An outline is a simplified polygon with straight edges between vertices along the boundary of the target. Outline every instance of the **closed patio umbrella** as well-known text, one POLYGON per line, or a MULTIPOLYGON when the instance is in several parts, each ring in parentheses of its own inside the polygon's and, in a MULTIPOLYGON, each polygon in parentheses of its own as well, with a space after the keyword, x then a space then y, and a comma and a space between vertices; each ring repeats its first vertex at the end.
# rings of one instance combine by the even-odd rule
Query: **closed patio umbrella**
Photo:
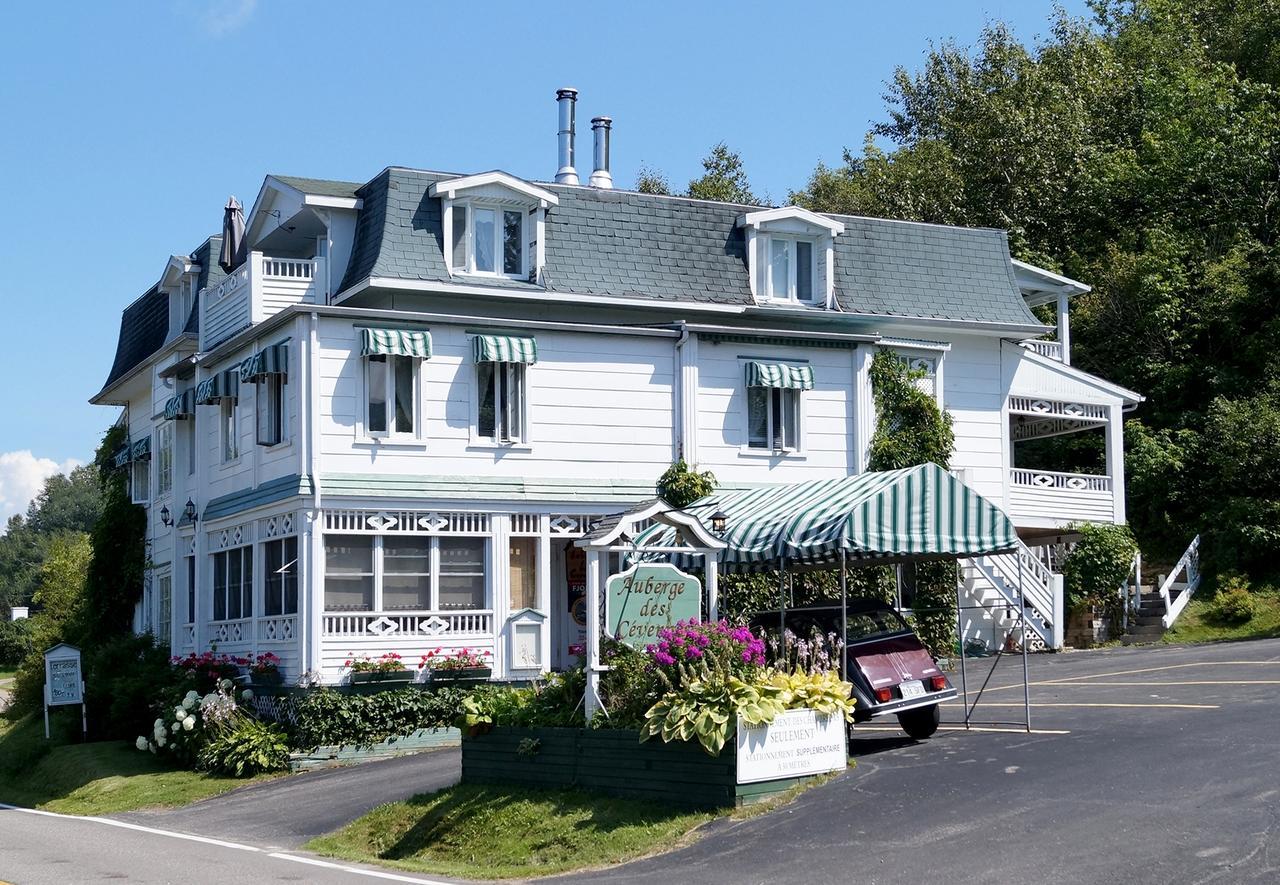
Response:
POLYGON ((221 251, 219 257, 219 264, 226 273, 230 273, 245 261, 245 224, 242 206, 235 196, 230 196, 224 211, 221 251))

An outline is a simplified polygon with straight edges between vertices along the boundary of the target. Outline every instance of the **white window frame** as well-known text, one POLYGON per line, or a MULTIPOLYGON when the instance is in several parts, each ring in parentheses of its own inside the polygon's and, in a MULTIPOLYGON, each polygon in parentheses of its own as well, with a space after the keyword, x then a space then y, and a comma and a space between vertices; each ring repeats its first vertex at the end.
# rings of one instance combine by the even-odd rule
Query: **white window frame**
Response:
POLYGON ((440 612, 440 540, 452 538, 479 539, 483 544, 484 596, 481 609, 456 609, 449 612, 492 611, 494 596, 494 556, 495 540, 492 535, 470 534, 437 534, 429 535, 410 533, 398 535, 332 532, 334 538, 351 534, 364 537, 372 537, 373 592, 370 612, 328 609, 324 583, 327 578, 327 568, 322 577, 321 598, 325 613, 340 614, 348 613, 353 614, 387 613, 384 600, 384 539, 388 537, 404 537, 425 538, 430 540, 429 587, 428 598, 429 608, 422 610, 397 609, 389 614, 407 614, 424 611, 440 612))
POLYGON ((776 415, 774 391, 779 391, 778 408, 786 408, 786 401, 790 398, 793 402, 791 410, 795 417, 795 447, 755 446, 751 444, 751 387, 745 387, 746 399, 744 410, 745 421, 744 428, 744 443, 740 449, 743 454, 774 457, 803 455, 806 451, 805 440, 805 390, 793 388, 759 388, 769 393, 767 405, 766 440, 772 442, 775 438, 776 415))
POLYGON ((815 239, 803 236, 768 232, 763 234, 764 246, 763 276, 764 280, 764 297, 767 301, 809 305, 822 304, 827 300, 822 293, 818 277, 818 256, 819 244, 815 239), (780 294, 774 291, 773 253, 776 243, 786 246, 788 258, 788 276, 787 291, 780 294), (800 298, 797 293, 799 263, 797 259, 798 243, 806 243, 810 248, 810 292, 808 298, 800 298))
POLYGON ((257 445, 270 448, 285 445, 289 442, 287 407, 287 376, 273 373, 265 376, 259 380, 255 386, 255 441, 257 445), (275 438, 271 439, 272 433, 264 434, 264 421, 267 430, 274 431, 275 438))
POLYGON ((381 442, 385 441, 417 444, 422 440, 424 423, 423 408, 422 358, 398 355, 370 355, 361 358, 362 398, 360 432, 365 441, 381 442), (395 376, 393 361, 397 359, 410 360, 412 370, 413 388, 410 399, 413 409, 413 428, 411 432, 394 431, 395 376), (370 430, 370 396, 372 388, 370 378, 375 366, 380 366, 385 375, 387 399, 386 429, 382 431, 370 430), (384 360, 375 360, 373 356, 383 356, 384 360))
POLYGON ((210 552, 209 612, 210 618, 215 622, 252 619, 258 608, 256 571, 261 558, 251 543, 210 552), (240 593, 241 610, 237 618, 230 617, 230 560, 232 555, 239 556, 241 561, 241 585, 237 588, 240 593), (225 568, 224 583, 222 590, 225 595, 223 618, 216 618, 216 599, 218 592, 217 571, 220 557, 224 557, 225 568), (250 558, 249 576, 248 613, 245 612, 243 589, 244 577, 244 559, 246 550, 250 558))
POLYGON ((151 502, 151 458, 134 460, 130 462, 130 496, 133 504, 144 506, 149 506, 151 502))
POLYGON ((455 243, 453 233, 458 213, 463 213, 465 230, 463 248, 466 263, 463 267, 453 266, 454 273, 476 276, 524 280, 528 278, 530 244, 528 235, 529 213, 526 206, 496 201, 472 200, 455 200, 453 204, 449 234, 451 262, 455 243), (474 210, 492 210, 496 217, 494 240, 494 270, 490 271, 476 269, 474 210), (520 268, 518 272, 505 272, 505 223, 504 212, 512 212, 521 218, 520 240, 520 268))
POLYGON ((285 617, 297 614, 301 603, 300 570, 301 546, 297 535, 288 535, 262 542, 260 553, 263 571, 261 616, 265 618, 285 617), (281 579, 280 590, 281 611, 277 613, 268 612, 270 578, 268 548, 272 545, 280 545, 282 559, 288 554, 287 546, 290 542, 294 545, 294 555, 292 560, 283 563, 278 571, 283 572, 290 571, 294 584, 294 608, 289 611, 286 604, 287 596, 283 574, 281 579))
POLYGON ((174 434, 172 421, 166 421, 157 427, 156 434, 156 501, 168 499, 172 494, 174 479, 174 434))
POLYGON ((526 363, 484 361, 475 363, 475 394, 472 405, 471 437, 473 445, 517 449, 531 449, 530 372, 526 363), (480 426, 480 410, 483 397, 481 374, 486 364, 492 368, 491 382, 494 386, 495 414, 495 434, 491 436, 481 435, 480 426), (521 401, 513 406, 509 403, 504 403, 501 398, 500 371, 508 377, 508 389, 518 388, 521 401), (517 433, 508 433, 504 439, 499 433, 498 413, 506 413, 508 424, 513 417, 518 423, 517 433))
POLYGON ((167 642, 171 641, 173 611, 173 580, 171 570, 167 569, 157 574, 156 581, 156 590, 155 594, 156 616, 151 631, 154 636, 167 642))
POLYGON ((241 454, 240 449, 241 441, 240 436, 239 407, 238 398, 224 397, 219 400, 219 442, 220 464, 224 467, 238 462, 241 454))

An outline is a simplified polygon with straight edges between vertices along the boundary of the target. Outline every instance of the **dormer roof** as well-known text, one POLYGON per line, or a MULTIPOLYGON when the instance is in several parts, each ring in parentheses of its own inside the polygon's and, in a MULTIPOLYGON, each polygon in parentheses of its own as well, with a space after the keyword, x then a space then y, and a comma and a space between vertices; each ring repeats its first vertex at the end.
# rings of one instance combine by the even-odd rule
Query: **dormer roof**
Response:
POLYGON ((542 208, 559 205, 559 200, 552 192, 500 170, 493 170, 488 172, 436 181, 428 189, 429 196, 452 199, 462 195, 482 190, 491 189, 505 190, 521 195, 539 203, 542 208))

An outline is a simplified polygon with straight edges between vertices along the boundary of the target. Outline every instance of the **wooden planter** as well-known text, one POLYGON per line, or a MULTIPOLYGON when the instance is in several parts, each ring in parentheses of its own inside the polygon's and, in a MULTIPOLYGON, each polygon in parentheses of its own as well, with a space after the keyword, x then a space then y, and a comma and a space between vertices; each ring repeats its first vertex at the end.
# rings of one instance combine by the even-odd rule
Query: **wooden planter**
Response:
POLYGON ((427 670, 428 681, 431 686, 435 687, 474 683, 489 680, 492 674, 492 670, 490 667, 442 670, 427 670))
POLYGON ((636 730, 496 727, 486 733, 462 736, 462 783, 491 784, 511 783, 544 788, 579 788, 585 790, 697 808, 717 808, 748 804, 778 795, 808 778, 797 778, 742 785, 736 784, 736 747, 730 741, 717 757, 710 756, 696 743, 665 743, 655 738, 642 743, 636 730))
POLYGON ((415 680, 416 674, 409 670, 402 670, 389 672, 354 672, 350 674, 350 684, 358 692, 362 693, 369 690, 376 691, 406 687, 415 680))

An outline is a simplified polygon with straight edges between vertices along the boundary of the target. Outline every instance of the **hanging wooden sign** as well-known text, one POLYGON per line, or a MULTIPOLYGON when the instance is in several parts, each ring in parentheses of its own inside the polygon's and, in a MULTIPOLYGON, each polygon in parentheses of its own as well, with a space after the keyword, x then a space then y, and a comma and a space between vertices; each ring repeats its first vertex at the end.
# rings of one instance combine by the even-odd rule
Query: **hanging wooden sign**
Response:
POLYGON ((680 621, 700 618, 701 586, 699 581, 668 563, 642 563, 609 578, 606 584, 606 628, 609 635, 636 648, 642 648, 657 641, 659 631, 680 621))

